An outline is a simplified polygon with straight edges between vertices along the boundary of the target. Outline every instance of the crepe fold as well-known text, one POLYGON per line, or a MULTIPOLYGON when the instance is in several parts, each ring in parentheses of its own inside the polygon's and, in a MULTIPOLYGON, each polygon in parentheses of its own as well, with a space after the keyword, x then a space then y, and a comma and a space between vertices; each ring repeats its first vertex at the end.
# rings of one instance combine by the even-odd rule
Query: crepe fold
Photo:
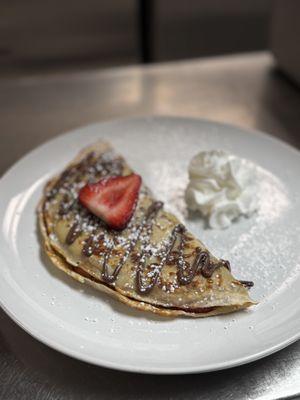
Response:
POLYGON ((231 273, 229 263, 213 256, 199 239, 193 236, 175 216, 165 211, 162 203, 156 200, 144 184, 141 189, 135 212, 128 226, 123 231, 113 231, 78 202, 78 192, 87 182, 96 182, 103 177, 129 174, 133 172, 124 159, 107 142, 99 142, 86 148, 67 166, 63 172, 49 181, 46 186, 38 208, 38 217, 45 250, 54 265, 81 283, 86 283, 126 304, 139 310, 148 311, 164 316, 178 316, 203 317, 226 313, 246 308, 256 303, 249 298, 248 289, 249 283, 235 279, 231 273))

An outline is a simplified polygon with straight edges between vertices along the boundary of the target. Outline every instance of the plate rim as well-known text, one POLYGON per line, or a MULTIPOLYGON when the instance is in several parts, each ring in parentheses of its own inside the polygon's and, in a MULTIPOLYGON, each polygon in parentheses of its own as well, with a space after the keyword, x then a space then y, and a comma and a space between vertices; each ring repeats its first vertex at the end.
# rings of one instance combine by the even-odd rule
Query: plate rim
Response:
POLYGON ((240 366, 259 360, 267 356, 275 353, 296 342, 300 337, 300 331, 292 337, 273 346, 268 349, 251 355, 247 357, 242 357, 231 362, 216 363, 211 365, 211 367, 175 367, 174 369, 169 367, 148 367, 144 368, 138 367, 133 364, 120 364, 113 362, 101 361, 97 358, 92 357, 81 352, 67 348, 48 339, 31 328, 31 330, 24 324, 9 310, 4 306, 0 298, 1 307, 12 320, 28 334, 43 344, 63 354, 76 359, 96 366, 109 368, 114 370, 132 373, 159 375, 181 375, 203 373, 223 370, 240 366))
MULTIPOLYGON (((284 348, 300 339, 300 331, 294 335, 262 351, 227 362, 214 363, 209 366, 173 367, 175 368, 152 366, 141 367, 131 364, 111 362, 91 356, 81 351, 77 351, 73 349, 60 344, 39 333, 36 329, 21 321, 3 300, 0 294, 0 306, 9 317, 19 326, 36 339, 49 347, 66 355, 91 364, 122 371, 138 373, 155 374, 168 374, 172 375, 211 372, 234 367, 252 362, 274 353, 284 348)), ((198 122, 213 126, 233 129, 245 134, 250 133, 263 138, 285 148, 289 151, 293 151, 298 156, 300 156, 300 151, 288 143, 267 133, 256 130, 245 128, 241 126, 225 123, 216 122, 212 120, 200 118, 162 115, 130 117, 101 121, 82 126, 69 130, 46 141, 37 146, 25 154, 18 160, 7 170, 3 174, 0 178, 0 188, 5 179, 21 164, 25 159, 30 158, 37 152, 63 137, 71 136, 77 131, 102 125, 114 123, 118 124, 124 122, 139 121, 143 122, 169 120, 177 121, 183 124, 187 122, 198 122)))

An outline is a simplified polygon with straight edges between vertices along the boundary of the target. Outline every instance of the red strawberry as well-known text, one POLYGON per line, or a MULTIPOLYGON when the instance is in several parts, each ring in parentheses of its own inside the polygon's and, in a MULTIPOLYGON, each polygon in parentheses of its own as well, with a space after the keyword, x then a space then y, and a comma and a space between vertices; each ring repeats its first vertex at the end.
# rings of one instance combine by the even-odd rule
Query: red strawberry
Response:
POLYGON ((141 176, 134 174, 126 176, 115 176, 102 179, 96 183, 86 185, 79 191, 79 200, 89 211, 103 220, 110 228, 118 230, 125 228, 132 217, 135 209, 141 184, 141 176))

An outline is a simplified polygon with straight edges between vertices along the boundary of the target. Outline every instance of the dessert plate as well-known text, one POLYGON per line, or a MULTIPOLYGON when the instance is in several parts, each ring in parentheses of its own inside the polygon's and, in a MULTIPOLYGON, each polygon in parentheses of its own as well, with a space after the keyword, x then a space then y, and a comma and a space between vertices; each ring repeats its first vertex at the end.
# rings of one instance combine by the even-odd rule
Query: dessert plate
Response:
POLYGON ((87 126, 65 134, 35 149, 12 167, 0 180, 0 220, 2 225, 0 235, 0 303, 3 309, 23 328, 38 340, 70 356, 99 365, 123 370, 148 373, 180 373, 203 372, 226 368, 249 362, 275 352, 300 338, 300 248, 299 244, 300 224, 300 186, 299 181, 300 153, 291 147, 264 134, 202 120, 165 117, 152 117, 115 121, 87 126), (81 148, 99 139, 107 140, 122 153, 134 169, 140 173, 157 198, 161 200, 219 257, 230 260, 235 276, 255 281, 250 296, 260 304, 248 310, 222 316, 199 319, 176 318, 170 319, 134 310, 92 289, 73 281, 49 263, 41 248, 36 218, 36 206, 46 181, 65 166, 81 148), (255 162, 258 166, 258 191, 259 212, 250 219, 241 219, 226 230, 209 230, 197 215, 191 216, 187 213, 183 196, 187 181, 187 168, 190 158, 200 150, 222 149, 255 162))

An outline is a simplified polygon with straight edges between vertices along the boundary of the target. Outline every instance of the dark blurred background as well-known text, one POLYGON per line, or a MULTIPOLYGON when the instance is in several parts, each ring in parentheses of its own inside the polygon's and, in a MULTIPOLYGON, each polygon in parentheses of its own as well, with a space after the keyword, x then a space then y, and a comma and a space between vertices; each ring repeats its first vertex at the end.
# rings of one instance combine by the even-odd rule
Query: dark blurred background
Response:
POLYGON ((106 67, 110 66, 173 60, 259 50, 269 48, 269 26, 274 0, 161 0, 81 0, 0 0, 0 72, 26 70, 30 71, 75 66, 83 67, 93 65, 106 67))

